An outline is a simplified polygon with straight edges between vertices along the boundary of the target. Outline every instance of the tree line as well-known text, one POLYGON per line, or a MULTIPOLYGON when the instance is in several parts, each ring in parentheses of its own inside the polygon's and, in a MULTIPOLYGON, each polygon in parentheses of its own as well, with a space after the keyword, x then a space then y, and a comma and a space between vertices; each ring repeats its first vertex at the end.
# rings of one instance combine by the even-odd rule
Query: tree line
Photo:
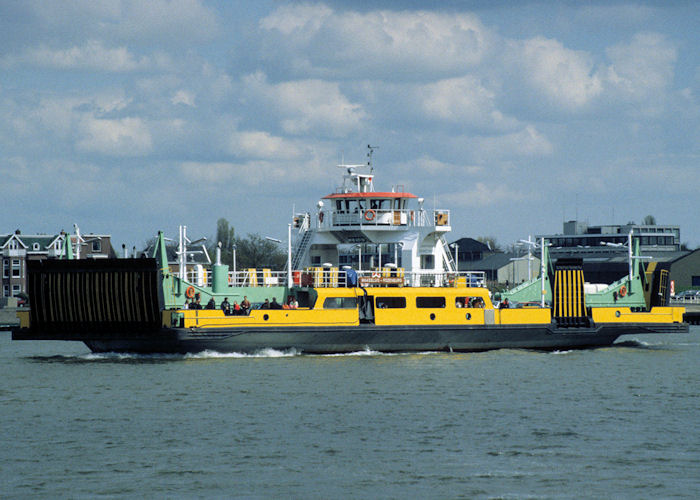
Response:
MULTIPOLYGON (((257 268, 283 269, 286 265, 287 259, 286 246, 269 240, 258 234, 249 234, 244 237, 236 237, 234 228, 226 218, 220 218, 217 222, 217 229, 215 237, 208 237, 205 246, 213 264, 215 263, 217 246, 221 241, 221 263, 229 266, 229 270, 233 270, 234 251, 235 247, 236 269, 257 268)), ((145 244, 141 255, 150 255, 156 243, 156 238, 152 237, 145 244)), ((172 259, 177 250, 178 242, 169 240, 165 242, 172 259)), ((197 251, 202 246, 190 246, 187 251, 197 251)))

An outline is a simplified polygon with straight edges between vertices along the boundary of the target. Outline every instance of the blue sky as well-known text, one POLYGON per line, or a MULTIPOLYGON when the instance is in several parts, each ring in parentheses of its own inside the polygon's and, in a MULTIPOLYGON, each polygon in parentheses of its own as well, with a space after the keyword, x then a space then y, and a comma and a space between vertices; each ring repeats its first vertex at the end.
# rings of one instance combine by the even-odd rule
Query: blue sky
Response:
POLYGON ((398 185, 452 212, 453 237, 492 236, 505 245, 532 234, 561 233, 562 221, 577 218, 593 225, 636 221, 653 214, 658 223, 681 225, 681 241, 700 247, 699 199, 700 109, 699 3, 693 2, 518 2, 447 1, 426 9, 419 1, 244 2, 168 1, 5 1, 0 2, 0 230, 54 233, 77 222, 84 233, 112 233, 115 248, 139 246, 159 229, 176 236, 178 224, 187 224, 191 236, 214 235, 217 218, 226 217, 240 235, 252 232, 284 238, 292 208, 309 209, 339 184, 338 161, 364 162, 367 144, 380 146, 374 157, 378 189, 398 185))

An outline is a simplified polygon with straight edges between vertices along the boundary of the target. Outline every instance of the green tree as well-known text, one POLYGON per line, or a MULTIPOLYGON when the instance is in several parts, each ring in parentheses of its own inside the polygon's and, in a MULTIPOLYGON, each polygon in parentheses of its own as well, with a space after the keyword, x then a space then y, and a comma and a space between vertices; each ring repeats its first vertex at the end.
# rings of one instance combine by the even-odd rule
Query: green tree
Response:
POLYGON ((225 218, 219 218, 217 222, 217 228, 216 237, 210 240, 210 242, 207 248, 213 261, 215 261, 216 250, 219 242, 221 243, 221 262, 230 266, 232 266, 232 260, 233 246, 236 242, 235 237, 235 230, 233 226, 230 226, 229 221, 225 218))
POLYGON ((642 224, 645 225, 656 225, 656 220, 654 216, 652 215, 648 215, 642 220, 642 224))
POLYGON ((500 246, 497 242, 495 237, 491 236, 480 236, 475 239, 480 242, 485 244, 491 249, 489 250, 496 252, 496 251, 500 251, 502 250, 500 246))
POLYGON ((269 268, 275 270, 282 270, 286 265, 287 256, 279 244, 266 239, 258 234, 249 234, 244 238, 236 238, 235 242, 237 250, 237 269, 254 268, 269 268))

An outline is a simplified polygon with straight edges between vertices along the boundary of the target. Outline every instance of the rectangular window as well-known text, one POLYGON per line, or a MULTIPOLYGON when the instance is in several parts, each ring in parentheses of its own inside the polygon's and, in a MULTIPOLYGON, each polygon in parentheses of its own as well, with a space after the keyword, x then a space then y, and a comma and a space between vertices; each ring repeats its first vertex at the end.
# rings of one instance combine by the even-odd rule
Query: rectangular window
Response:
POLYGON ((421 255, 421 268, 424 269, 435 269, 434 255, 421 255))
POLYGON ((96 240, 92 241, 92 251, 95 252, 101 252, 101 240, 96 240))
POLYGON ((21 277, 20 260, 18 259, 12 259, 12 277, 21 277))
POLYGON ((694 287, 700 287, 700 276, 692 276, 691 281, 691 286, 694 287))
POLYGON ((3 263, 3 275, 5 278, 9 278, 9 273, 10 261, 8 260, 4 260, 3 263))
POLYGON ((446 301, 444 297, 416 297, 416 306, 419 308, 445 308, 446 301))
POLYGON ((324 299, 323 309, 356 309, 356 297, 328 297, 324 299))
POLYGON ((12 285, 12 295, 15 296, 19 294, 21 290, 20 285, 12 285))
POLYGON ((5 297, 9 297, 10 295, 10 289, 9 285, 4 285, 3 290, 3 294, 5 297))
POLYGON ((388 308, 406 308, 406 301, 405 297, 376 297, 375 302, 376 309, 377 308, 383 309, 388 308))

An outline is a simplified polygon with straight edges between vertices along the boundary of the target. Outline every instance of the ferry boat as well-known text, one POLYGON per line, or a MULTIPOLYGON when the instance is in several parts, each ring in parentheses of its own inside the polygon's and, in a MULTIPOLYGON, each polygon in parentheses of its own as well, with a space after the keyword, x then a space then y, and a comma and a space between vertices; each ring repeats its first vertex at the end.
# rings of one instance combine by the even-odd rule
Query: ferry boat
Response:
POLYGON ((186 353, 208 350, 249 353, 263 349, 290 350, 306 353, 464 351, 516 348, 550 350, 609 346, 622 335, 688 332, 682 307, 668 307, 663 272, 632 258, 629 280, 609 285, 603 292, 586 293, 581 260, 562 259, 550 263, 543 240, 541 276, 498 297, 503 301, 536 297, 523 308, 496 307, 481 273, 459 273, 455 268, 444 236, 449 230, 449 210, 425 210, 421 199, 395 186, 391 191, 374 191, 373 172, 363 173, 358 165, 344 165, 344 186, 322 198, 315 212, 296 214, 290 226, 288 264, 285 272, 251 269, 230 272, 218 255, 208 280, 188 278, 186 271, 186 238, 180 237, 180 268, 169 268, 164 235, 159 233, 152 258, 101 260, 49 260, 28 262, 28 288, 31 310, 19 312, 20 325, 12 331, 14 340, 78 340, 95 352, 186 353), (228 314, 219 307, 224 300, 253 304, 244 314, 228 314), (217 309, 184 309, 186 299, 198 296, 204 304, 212 298, 217 309), (292 225, 298 232, 292 246, 292 225))

